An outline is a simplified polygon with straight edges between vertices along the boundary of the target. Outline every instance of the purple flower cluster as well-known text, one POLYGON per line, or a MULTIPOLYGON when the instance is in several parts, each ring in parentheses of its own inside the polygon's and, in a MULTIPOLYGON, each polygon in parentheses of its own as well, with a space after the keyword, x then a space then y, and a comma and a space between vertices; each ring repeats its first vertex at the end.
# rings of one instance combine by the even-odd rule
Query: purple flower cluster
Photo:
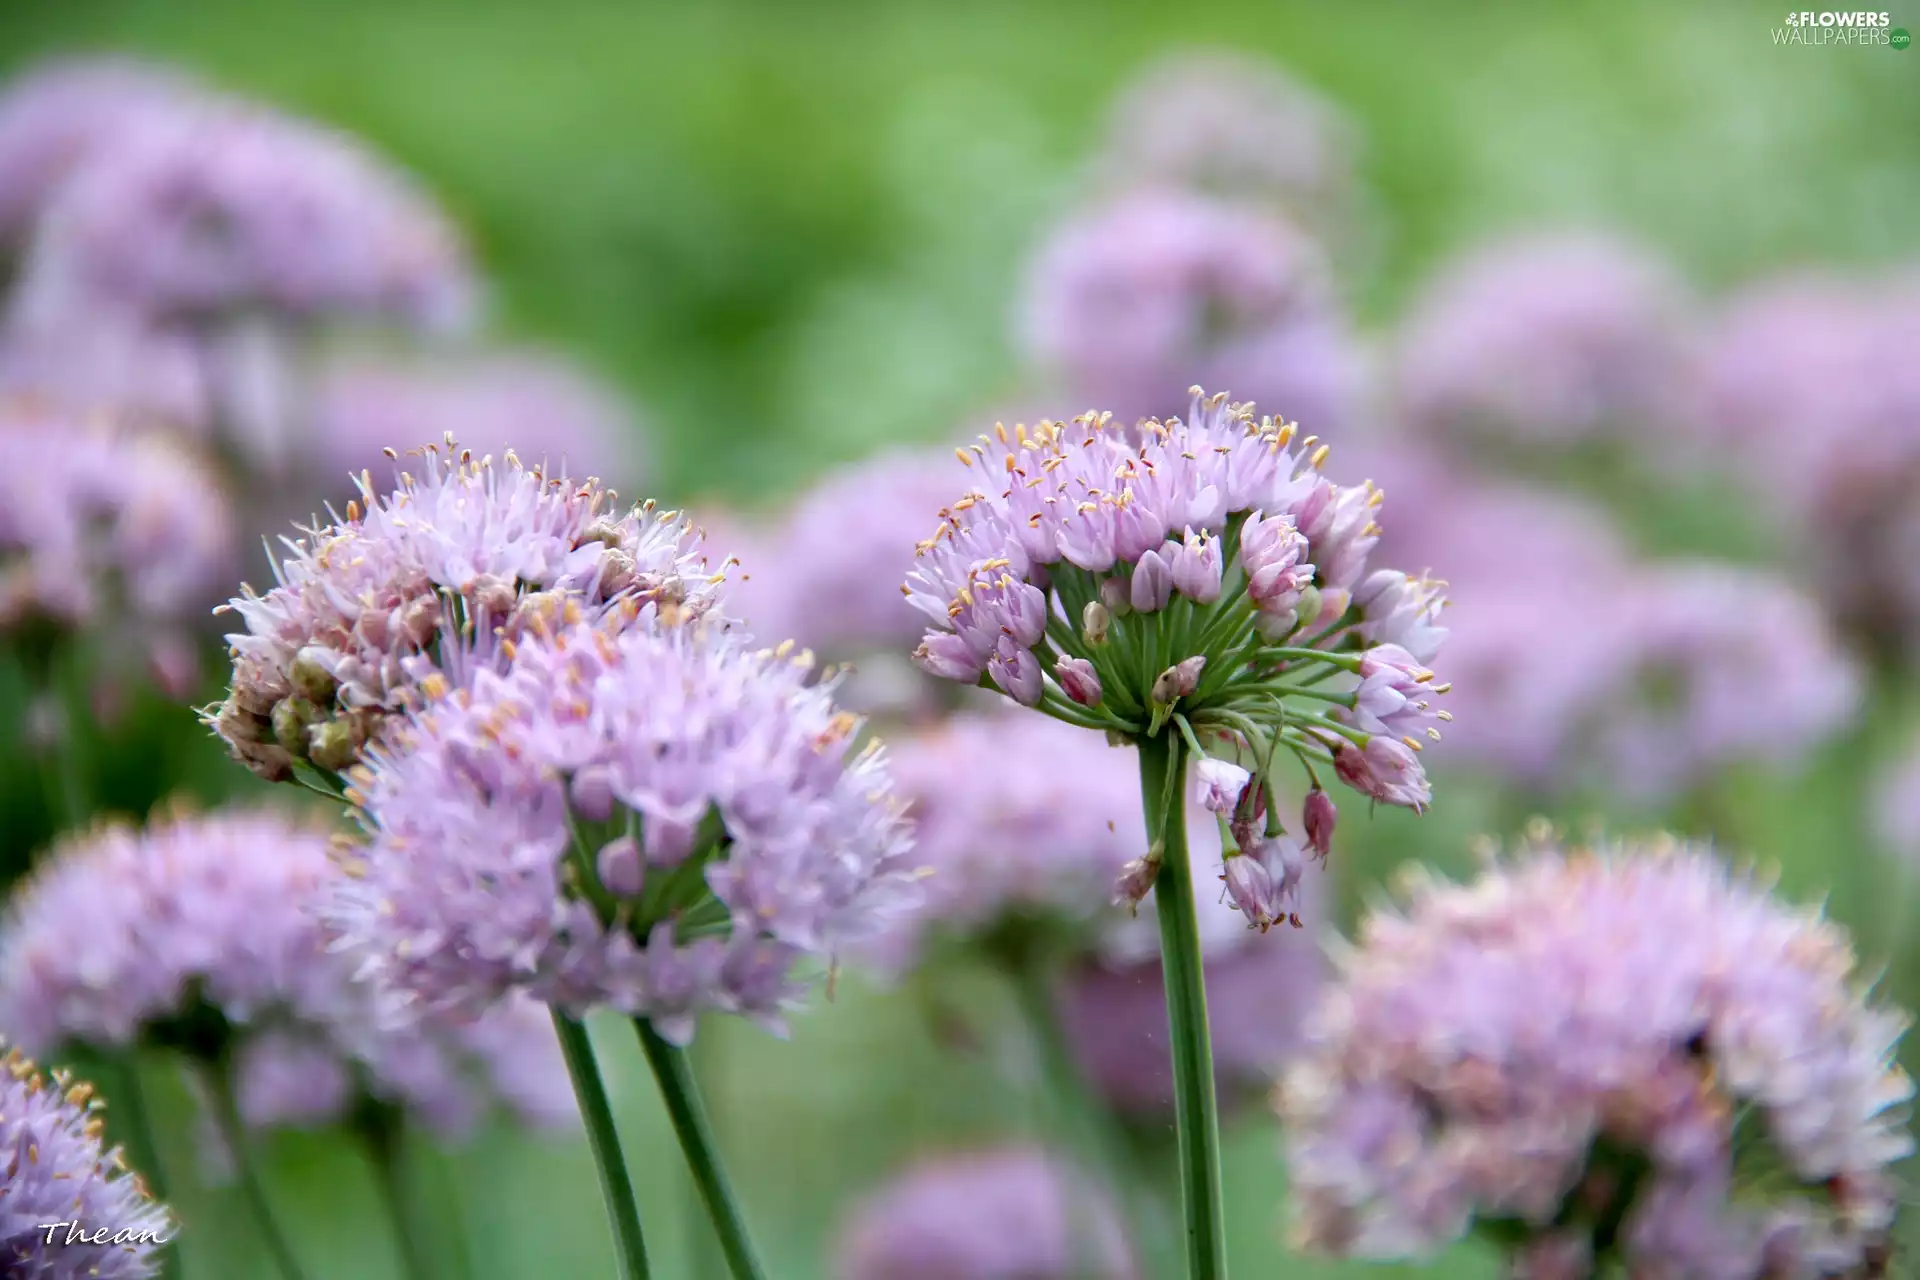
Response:
POLYGON ((1443 641, 1440 583, 1367 564, 1381 531, 1373 518, 1382 496, 1370 485, 1340 486, 1319 474, 1327 447, 1227 399, 1196 394, 1189 420, 1149 421, 1124 431, 1102 414, 997 432, 961 455, 980 480, 952 505, 904 585, 909 601, 933 623, 914 657, 931 674, 969 683, 986 678, 1015 700, 1066 720, 1135 737, 1157 732, 1177 709, 1196 728, 1230 736, 1266 764, 1279 746, 1331 764, 1342 780, 1380 801, 1421 809, 1431 797, 1417 753, 1445 715, 1430 698, 1446 690, 1424 667, 1443 641))
POLYGON ((834 1271, 839 1280, 1134 1280, 1140 1273, 1118 1212, 1063 1163, 1038 1149, 1012 1148, 925 1160, 856 1207, 843 1230, 834 1271))
MULTIPOLYGON (((356 960, 333 950, 316 916, 327 887, 337 876, 325 831, 296 825, 271 811, 229 810, 214 816, 165 820, 142 832, 114 825, 68 840, 15 896, 0 949, 0 1011, 18 1042, 38 1052, 77 1042, 111 1050, 137 1044, 186 1044, 194 1053, 233 1053, 237 1086, 249 1119, 261 1124, 308 1123, 345 1115, 362 1084, 449 1134, 464 1131, 492 1094, 489 1079, 511 1079, 510 1106, 528 1098, 528 1067, 544 1052, 548 1090, 567 1087, 551 1032, 509 1052, 500 1038, 531 1031, 523 1015, 469 1026, 446 1022, 392 1029, 385 1020, 386 994, 355 977, 356 960)), ((528 1112, 545 1121, 555 1111, 540 1104, 528 1112)))
POLYGON ((328 366, 314 392, 311 433, 320 464, 331 475, 384 474, 388 466, 386 448, 405 442, 427 442, 455 435, 476 453, 502 456, 517 443, 538 449, 528 460, 555 475, 594 476, 623 484, 635 478, 637 433, 628 413, 612 393, 561 361, 531 354, 509 353, 455 361, 404 364, 363 359, 328 366))
POLYGON ((0 1271, 23 1280, 141 1280, 159 1274, 160 1244, 172 1238, 176 1226, 169 1212, 153 1200, 142 1178, 126 1168, 120 1148, 104 1148, 102 1106, 91 1087, 59 1071, 46 1075, 14 1048, 0 1062, 0 1183, 0 1271), (77 1223, 87 1232, 87 1240, 68 1239, 68 1227, 77 1223))
POLYGON ((431 324, 460 323, 471 308, 474 290, 458 237, 408 180, 343 135, 246 103, 190 93, 166 109, 146 111, 119 122, 62 181, 45 202, 21 290, 30 313, 81 317, 101 306, 162 321, 201 324, 249 311, 300 319, 357 316, 431 324))
POLYGON ((915 896, 907 829, 876 743, 854 751, 860 721, 835 709, 830 685, 813 682, 790 648, 750 651, 737 638, 697 624, 667 632, 634 626, 614 635, 582 622, 524 636, 506 673, 479 670, 466 687, 421 709, 393 743, 373 747, 351 790, 372 841, 331 915, 372 973, 426 1009, 485 1010, 517 988, 573 1013, 601 1004, 652 1020, 663 1036, 684 1043, 703 1010, 738 1013, 774 1027, 803 988, 796 966, 862 942, 915 896))
POLYGON ((498 660, 500 638, 512 639, 533 618, 582 611, 609 620, 671 621, 704 612, 714 591, 695 529, 644 505, 621 514, 609 490, 523 466, 514 456, 477 458, 449 442, 445 452, 429 447, 417 475, 402 472, 397 489, 383 496, 364 475, 359 485, 365 508, 349 502, 346 517, 286 543, 288 554, 276 568, 278 584, 263 596, 249 591, 229 604, 247 628, 228 637, 235 658, 231 692, 208 719, 238 759, 271 781, 291 778, 297 759, 337 773, 352 763, 392 716, 418 697, 445 690, 448 668, 498 660))
POLYGON ((1023 326, 1026 344, 1038 364, 1057 373, 1074 398, 1109 405, 1121 419, 1178 413, 1192 384, 1232 385, 1260 402, 1282 406, 1302 420, 1334 426, 1349 418, 1362 373, 1323 258, 1314 242, 1275 215, 1185 191, 1149 190, 1127 194, 1070 219, 1058 227, 1032 264, 1024 287, 1023 326))
POLYGON ((1313 1045, 1282 1086, 1297 1237, 1311 1249, 1376 1257, 1426 1255, 1478 1225, 1504 1240, 1530 1243, 1522 1273, 1587 1275, 1595 1248, 1616 1253, 1635 1274, 1730 1277, 1850 1274, 1883 1243, 1900 1191, 1888 1168, 1913 1148, 1902 1107, 1913 1088, 1891 1059, 1905 1020, 1866 1002, 1844 935, 1814 914, 1786 907, 1707 851, 1666 841, 1588 851, 1537 844, 1465 887, 1420 879, 1403 914, 1384 910, 1369 918, 1312 1024, 1313 1045), (1532 1270, 1557 1255, 1572 1271, 1532 1270))
POLYGON ((1406 422, 1419 433, 1498 444, 1564 445, 1620 430, 1655 439, 1685 411, 1686 293, 1666 267, 1631 244, 1596 236, 1562 234, 1495 244, 1462 258, 1433 283, 1406 323, 1397 360, 1398 392, 1406 422))
POLYGON ((43 620, 65 628, 98 627, 123 633, 135 648, 157 659, 230 571, 232 534, 227 504, 213 477, 190 455, 164 439, 12 405, 0 407, 0 631, 43 620))

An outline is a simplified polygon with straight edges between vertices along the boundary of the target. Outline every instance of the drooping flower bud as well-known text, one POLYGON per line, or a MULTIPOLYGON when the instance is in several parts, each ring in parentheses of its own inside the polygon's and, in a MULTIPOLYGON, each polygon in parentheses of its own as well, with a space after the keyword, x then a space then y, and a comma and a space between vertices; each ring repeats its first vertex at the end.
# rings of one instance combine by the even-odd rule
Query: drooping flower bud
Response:
POLYGON ((1158 842, 1146 854, 1125 863, 1115 885, 1113 905, 1126 907, 1130 913, 1137 914, 1138 905, 1153 888, 1161 869, 1163 860, 1158 842))
POLYGON ((1308 845, 1317 857, 1325 859, 1331 851, 1331 843, 1337 820, 1337 807, 1325 790, 1316 786, 1310 790, 1303 805, 1302 822, 1308 845))
POLYGON ((1233 853, 1225 858, 1222 877, 1229 902, 1247 918, 1250 927, 1266 932, 1276 920, 1275 886, 1270 874, 1259 858, 1247 853, 1233 853))
POLYGON ((1198 762, 1196 769, 1197 780, 1201 786, 1200 802, 1207 811, 1222 814, 1234 812, 1253 777, 1249 771, 1231 762, 1209 757, 1198 762))
POLYGON ((1334 745, 1334 767, 1342 781, 1380 802, 1408 807, 1420 813, 1431 801, 1431 789, 1417 754, 1400 740, 1376 733, 1362 747, 1343 739, 1334 745))
POLYGON ((1097 706, 1102 700, 1102 686, 1093 665, 1085 659, 1064 657, 1055 663, 1055 677, 1062 689, 1071 700, 1083 706, 1097 706))
POLYGON ((1131 576, 1130 601, 1134 610, 1141 613, 1154 612, 1165 608, 1170 600, 1174 584, 1171 570, 1159 551, 1149 550, 1141 555, 1131 576))

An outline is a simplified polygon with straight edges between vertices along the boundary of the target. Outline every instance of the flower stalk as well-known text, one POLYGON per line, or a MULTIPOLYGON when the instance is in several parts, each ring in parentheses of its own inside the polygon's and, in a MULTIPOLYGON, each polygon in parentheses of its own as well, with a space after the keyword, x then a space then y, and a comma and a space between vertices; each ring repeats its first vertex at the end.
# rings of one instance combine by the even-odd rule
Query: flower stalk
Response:
POLYGON ((599 1175, 603 1197, 616 1241, 622 1280, 648 1280, 649 1268, 637 1204, 608 1099, 585 1025, 554 1010, 553 1022, 573 1084, 599 1175))

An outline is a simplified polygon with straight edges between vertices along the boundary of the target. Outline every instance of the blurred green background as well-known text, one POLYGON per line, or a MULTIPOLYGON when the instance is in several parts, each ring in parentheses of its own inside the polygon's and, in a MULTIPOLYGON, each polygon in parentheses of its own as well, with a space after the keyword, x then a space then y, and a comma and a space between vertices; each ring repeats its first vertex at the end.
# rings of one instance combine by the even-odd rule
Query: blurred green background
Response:
MULTIPOLYGON (((11 0, 0 13, 0 71, 58 52, 122 50, 180 62, 221 83, 365 136, 410 168, 471 232, 507 334, 564 350, 629 390, 649 420, 657 496, 771 505, 825 468, 895 439, 939 440, 1020 393, 1008 318, 1020 264, 1051 218, 1075 202, 1112 92, 1153 56, 1181 46, 1226 46, 1270 56, 1345 109, 1364 134, 1363 174, 1384 214, 1377 254, 1352 299, 1363 321, 1384 322, 1440 257, 1486 232, 1540 222, 1614 224, 1671 254, 1707 289, 1798 262, 1875 263, 1913 252, 1920 199, 1920 52, 1775 47, 1773 6, 1658 3, 1298 5, 1261 0, 1169 6, 1044 3, 632 5, 565 0, 526 4, 268 0, 11 0)), ((819 1275, 843 1200, 931 1142, 1031 1128, 1011 1033, 968 1054, 934 1043, 911 995, 846 984, 783 1044, 737 1025, 702 1030, 724 1142, 755 1223, 784 1278, 819 1275)), ((1687 822, 1781 864, 1790 891, 1832 898, 1872 954, 1893 956, 1902 926, 1890 868, 1871 851, 1859 810, 1862 762, 1899 736, 1913 701, 1894 690, 1859 734, 1828 747, 1799 781, 1732 777, 1687 822)), ((495 1133, 434 1163, 461 1199, 478 1275, 610 1275, 611 1255, 585 1146, 495 1133)), ((394 1265, 366 1172, 342 1143, 294 1135, 275 1147, 273 1184, 316 1276, 379 1277, 394 1265)), ((1228 1149, 1236 1275, 1492 1277, 1492 1257, 1466 1248, 1429 1269, 1329 1265, 1289 1259, 1278 1244, 1275 1134, 1256 1114, 1235 1126, 1228 1149)), ((1443 786, 1435 813, 1343 824, 1346 918, 1390 867, 1413 855, 1464 868, 1471 834, 1512 828, 1526 813, 1465 781, 1443 786)), ((691 1210, 654 1092, 622 1026, 601 1027, 662 1276, 686 1274, 678 1249, 691 1210)), ((236 1197, 208 1191, 182 1196, 192 1274, 252 1276, 266 1269, 236 1197)), ((156 751, 152 771, 110 785, 126 806, 181 787, 214 797, 250 783, 209 741, 198 755, 156 751)), ((990 1012, 1002 996, 986 978, 962 997, 990 1012)), ((194 1143, 181 1104, 172 1149, 194 1143)))

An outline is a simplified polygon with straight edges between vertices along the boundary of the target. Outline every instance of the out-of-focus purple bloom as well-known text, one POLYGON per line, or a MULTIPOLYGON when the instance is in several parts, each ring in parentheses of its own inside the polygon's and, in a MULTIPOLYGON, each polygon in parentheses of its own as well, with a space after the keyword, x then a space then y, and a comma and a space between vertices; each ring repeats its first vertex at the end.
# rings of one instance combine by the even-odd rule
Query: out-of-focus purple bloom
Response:
POLYGON ((1901 1107, 1913 1088, 1891 1059, 1905 1020, 1866 1003, 1844 935, 1814 914, 1786 907, 1705 850, 1664 841, 1589 851, 1534 845, 1466 887, 1420 880, 1404 913, 1380 911, 1368 919, 1312 1023, 1312 1048, 1291 1068, 1279 1097, 1289 1131, 1289 1177, 1298 1243, 1320 1251, 1375 1257, 1428 1255, 1485 1221, 1568 1245, 1564 1232, 1580 1231, 1636 1269, 1683 1276, 1849 1275, 1887 1235, 1900 1194, 1888 1167, 1913 1148, 1901 1107))
POLYGON ((0 950, 0 1011, 21 1044, 46 1049, 77 1042, 112 1051, 136 1044, 174 1045, 194 1026, 192 1052, 234 1052, 242 1113, 255 1125, 310 1124, 342 1117, 362 1086, 444 1133, 463 1133, 496 1093, 545 1123, 555 1110, 530 1095, 542 1052, 549 1089, 566 1089, 568 1080, 545 1022, 530 1028, 523 1013, 463 1024, 443 1020, 396 1028, 384 1016, 389 995, 356 977, 357 958, 332 950, 316 916, 327 885, 337 876, 325 831, 295 825, 271 811, 239 811, 161 821, 143 833, 118 825, 70 839, 16 895, 0 950), (210 1015, 224 1044, 201 1043, 210 1015), (508 1053, 505 1036, 524 1041, 508 1053))
POLYGON ((1036 362, 1057 374, 1073 397, 1108 406, 1124 421, 1178 413, 1192 384, 1223 385, 1322 429, 1339 426, 1349 418, 1361 379, 1360 361, 1332 290, 1328 268, 1314 243, 1282 218, 1188 191, 1136 191, 1076 215, 1057 229, 1032 263, 1024 288, 1022 333, 1036 362))
POLYGON ((1735 461, 1784 515, 1807 559, 1807 579, 1845 623, 1889 650, 1904 649, 1920 632, 1920 361, 1913 360, 1913 335, 1920 326, 1920 282, 1910 276, 1870 281, 1803 276, 1782 278, 1753 288, 1726 307, 1707 346, 1698 381, 1707 447, 1735 461))
POLYGON ((313 395, 311 447, 330 484, 367 471, 380 478, 390 469, 386 449, 403 451, 453 435, 477 455, 501 456, 516 447, 527 462, 555 474, 598 477, 613 485, 639 480, 640 439, 636 423, 612 391, 560 361, 527 353, 506 353, 462 360, 406 364, 360 359, 327 367, 313 395))
POLYGON ((1613 432, 1660 439, 1685 411, 1686 291, 1665 265, 1634 244, 1597 235, 1559 234, 1519 238, 1483 246, 1448 268, 1414 306, 1401 340, 1397 376, 1402 411, 1421 434, 1498 444, 1561 446, 1613 432))
POLYGON ((44 209, 21 288, 26 311, 37 316, 83 316, 103 304, 160 322, 211 323, 250 313, 295 320, 357 317, 439 325, 464 323, 475 291, 460 241, 451 226, 407 178, 342 134, 238 101, 207 99, 186 108, 146 113, 121 123, 73 171, 44 209))
POLYGON ((145 1280, 160 1273, 160 1243, 171 1239, 177 1226, 167 1209, 153 1200, 142 1177, 126 1168, 121 1148, 104 1148, 102 1106, 90 1085, 77 1082, 61 1070, 46 1076, 16 1048, 0 1061, 0 1152, 5 1152, 0 1183, 0 1258, 6 1275, 27 1280, 145 1280), (69 1228, 75 1226, 87 1237, 69 1239, 69 1228))
POLYGON ((926 1160, 856 1206, 843 1229, 834 1272, 838 1280, 1134 1280, 1140 1273, 1118 1211, 1061 1161, 1037 1149, 1012 1148, 926 1160))
POLYGON ((1114 104, 1100 167, 1112 184, 1186 187, 1278 207, 1328 243, 1352 239, 1361 209, 1361 186, 1355 169, 1360 140, 1351 123, 1331 104, 1272 63, 1227 49, 1178 52, 1152 63, 1129 82, 1114 104))
POLYGON ((1666 796, 1724 765, 1745 760, 1787 766, 1846 724, 1858 710, 1863 690, 1860 673, 1813 603, 1784 582, 1759 572, 1704 562, 1656 567, 1639 574, 1626 646, 1632 662, 1625 682, 1590 711, 1591 750, 1612 785, 1637 796, 1666 796))
POLYGON ((579 610, 608 621, 670 621, 704 612, 714 595, 697 532, 673 513, 655 513, 649 503, 620 514, 606 489, 523 466, 515 456, 477 458, 448 441, 445 453, 430 447, 390 494, 361 477, 361 504, 349 502, 346 517, 287 542, 275 587, 264 595, 246 592, 229 603, 246 630, 228 636, 235 661, 231 692, 208 719, 238 759, 269 780, 286 780, 298 758, 337 772, 349 765, 397 711, 448 683, 443 669, 457 658, 474 667, 501 660, 513 637, 537 617, 555 621, 579 610))
POLYGON ((110 417, 201 439, 211 432, 207 372, 198 349, 181 335, 102 308, 89 315, 81 326, 49 327, 16 321, 0 332, 0 399, 84 419, 110 417))
POLYGON ((897 969, 913 958, 929 935, 978 936, 1011 919, 1052 917, 1066 923, 1109 918, 1111 891, 1128 860, 1144 853, 1143 819, 1134 753, 1109 746, 1099 733, 1032 716, 1004 712, 955 716, 943 724, 893 744, 892 771, 915 827, 914 861, 927 868, 922 904, 874 942, 873 957, 886 969, 897 969), (991 784, 975 787, 959 781, 991 776, 991 784))
POLYGON ((0 101, 0 245, 13 246, 25 237, 46 203, 74 170, 144 120, 199 104, 207 95, 184 76, 158 66, 113 56, 51 61, 13 81, 0 101))
POLYGON ((1876 824, 1881 841, 1888 850, 1913 862, 1920 863, 1920 749, 1912 749, 1881 776, 1877 791, 1875 810, 1876 824))
POLYGON ((189 619, 200 612, 231 569, 232 535, 227 501, 209 470, 173 440, 14 405, 0 406, 0 631, 38 618, 65 627, 107 627, 136 649, 158 660, 189 619))
POLYGON ((519 988, 571 1012, 605 1004, 651 1020, 664 1037, 685 1042, 703 1010, 742 1014, 775 1028, 803 987, 795 965, 867 941, 916 897, 906 828, 877 743, 854 752, 860 721, 835 709, 830 684, 814 683, 789 649, 748 651, 737 638, 696 623, 669 632, 634 626, 615 634, 584 621, 524 636, 506 672, 478 671, 463 690, 420 708, 390 742, 373 745, 351 791, 372 839, 329 915, 375 976, 408 994, 413 1009, 482 1012, 519 988), (616 899, 594 871, 598 846, 633 833, 646 853, 643 901, 616 899))

